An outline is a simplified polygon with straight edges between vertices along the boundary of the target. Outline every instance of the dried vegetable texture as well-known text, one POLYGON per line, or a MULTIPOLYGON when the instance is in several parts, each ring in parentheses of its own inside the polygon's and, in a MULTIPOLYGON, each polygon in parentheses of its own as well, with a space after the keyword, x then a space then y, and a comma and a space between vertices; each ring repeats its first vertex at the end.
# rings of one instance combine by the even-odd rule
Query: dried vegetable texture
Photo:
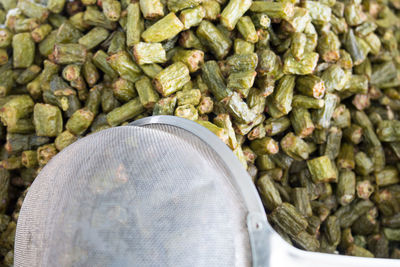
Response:
POLYGON ((369 257, 400 258, 400 52, 400 0, 328 1, 166 0, 68 0, 0 0, 0 255, 3 265, 11 266, 16 221, 26 192, 39 171, 60 151, 83 136, 152 115, 173 115, 196 121, 217 135, 233 152, 254 181, 273 227, 289 243, 306 250, 369 257))

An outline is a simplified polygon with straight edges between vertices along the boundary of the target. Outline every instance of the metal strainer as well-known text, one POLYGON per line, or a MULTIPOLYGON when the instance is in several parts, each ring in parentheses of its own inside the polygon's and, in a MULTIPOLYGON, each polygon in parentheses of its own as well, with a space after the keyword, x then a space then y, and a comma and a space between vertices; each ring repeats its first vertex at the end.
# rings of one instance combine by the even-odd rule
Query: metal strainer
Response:
POLYGON ((35 180, 26 197, 19 216, 15 245, 15 266, 242 266, 309 266, 314 263, 320 266, 399 266, 399 260, 370 259, 306 252, 295 248, 286 243, 269 225, 261 201, 249 176, 229 148, 213 134, 198 124, 181 118, 168 116, 157 116, 139 120, 129 126, 113 128, 85 137, 65 149, 50 161, 35 180))

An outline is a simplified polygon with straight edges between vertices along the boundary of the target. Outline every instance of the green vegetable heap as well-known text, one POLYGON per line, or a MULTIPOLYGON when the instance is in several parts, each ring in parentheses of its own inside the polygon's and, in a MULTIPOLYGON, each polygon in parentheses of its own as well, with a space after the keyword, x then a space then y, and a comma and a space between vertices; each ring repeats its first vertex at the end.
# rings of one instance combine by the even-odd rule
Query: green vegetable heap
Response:
POLYGON ((400 55, 398 47, 400 40, 400 0, 323 0, 319 1, 181 0, 0 0, 0 138, 2 142, 0 153, 0 250, 4 265, 12 266, 15 226, 24 196, 41 168, 61 150, 85 135, 152 115, 173 115, 196 121, 213 132, 230 147, 254 180, 266 209, 270 223, 286 241, 306 250, 370 257, 400 258, 400 55))

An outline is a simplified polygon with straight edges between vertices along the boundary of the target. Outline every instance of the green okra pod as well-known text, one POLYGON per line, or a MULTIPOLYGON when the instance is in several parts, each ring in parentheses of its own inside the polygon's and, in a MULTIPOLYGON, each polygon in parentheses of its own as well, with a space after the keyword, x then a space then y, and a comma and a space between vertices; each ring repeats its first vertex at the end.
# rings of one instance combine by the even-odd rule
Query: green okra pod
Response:
POLYGON ((66 124, 66 129, 70 132, 76 135, 80 135, 82 134, 88 129, 94 118, 94 114, 89 109, 83 108, 85 109, 79 109, 73 113, 71 117, 69 119, 66 124))
POLYGON ((11 91, 15 83, 12 70, 6 70, 0 73, 0 96, 3 97, 8 96, 11 91))
POLYGON ((304 33, 296 32, 292 35, 292 40, 290 50, 291 48, 291 53, 296 60, 300 60, 302 59, 304 55, 307 38, 305 34, 304 33))
POLYGON ((164 49, 160 43, 147 43, 139 42, 133 46, 133 54, 137 63, 140 65, 147 64, 158 63, 162 63, 166 62, 166 53, 164 49))
POLYGON ((284 114, 288 114, 292 109, 292 105, 293 95, 295 84, 295 76, 291 75, 285 75, 280 79, 278 84, 274 92, 273 96, 273 100, 276 107, 276 108, 284 114))
POLYGON ((226 27, 229 31, 233 30, 240 19, 244 14, 249 9, 252 4, 252 1, 248 0, 230 0, 228 4, 224 9, 221 14, 220 17, 221 24, 226 27))
POLYGON ((335 127, 331 127, 328 131, 328 135, 327 139, 326 144, 324 147, 325 151, 325 155, 326 155, 332 160, 334 160, 339 154, 341 146, 342 132, 341 128, 335 127))
POLYGON ((52 30, 52 26, 49 24, 42 24, 42 25, 35 29, 31 32, 31 36, 34 41, 34 42, 38 43, 42 41, 50 34, 52 30))
POLYGON ((400 121, 396 120, 383 120, 378 123, 378 125, 376 131, 377 135, 379 139, 380 140, 384 142, 395 142, 400 141, 400 121))
POLYGON ((359 25, 364 22, 367 18, 366 14, 362 12, 362 6, 355 3, 348 3, 350 4, 346 4, 344 10, 344 15, 346 19, 347 24, 351 26, 355 26, 359 25))
POLYGON ((254 71, 246 71, 244 72, 237 72, 230 74, 227 80, 227 87, 236 91, 240 93, 242 96, 247 97, 249 93, 251 87, 253 86, 255 79, 257 73, 254 71))
POLYGON ((343 206, 345 206, 349 204, 355 199, 356 183, 356 178, 355 174, 351 170, 345 169, 341 170, 339 174, 337 187, 336 191, 336 195, 338 199, 338 202, 343 206))
POLYGON ((309 156, 309 149, 308 145, 304 140, 290 132, 284 136, 281 140, 280 144, 282 149, 285 153, 291 157, 296 160, 307 160, 309 156))
POLYGON ((184 28, 184 26, 177 16, 172 12, 167 15, 148 28, 142 33, 141 37, 147 42, 161 42, 168 39, 172 38, 181 32, 184 28))
POLYGON ((233 150, 239 147, 240 147, 237 140, 229 114, 225 114, 223 113, 214 118, 214 122, 217 126, 222 128, 226 130, 228 136, 227 145, 233 150))
POLYGON ((88 6, 85 11, 83 17, 84 22, 89 25, 102 27, 106 29, 112 30, 116 28, 116 23, 112 21, 111 21, 95 6, 88 6))
POLYGON ((320 99, 324 97, 325 91, 325 84, 323 80, 319 77, 314 75, 304 75, 306 76, 301 76, 296 79, 296 89, 301 93, 304 95, 316 98, 316 99, 320 99))
POLYGON ((271 20, 268 16, 267 14, 261 13, 252 13, 250 17, 251 17, 252 21, 257 29, 260 28, 261 28, 266 30, 271 24, 271 20))
POLYGON ((285 131, 289 128, 291 123, 289 119, 286 117, 281 117, 281 118, 274 119, 276 118, 269 118, 269 119, 265 121, 265 125, 266 135, 268 136, 272 136, 276 135, 285 131))
POLYGON ((35 18, 40 20, 41 21, 45 21, 49 14, 49 12, 46 7, 43 6, 34 2, 27 0, 19 0, 18 3, 17 7, 21 10, 24 15, 31 18, 35 18))
POLYGON ((111 55, 116 53, 122 51, 126 50, 126 44, 125 39, 126 41, 126 36, 124 32, 117 31, 112 33, 109 38, 111 38, 109 47, 108 48, 107 53, 111 55))
POLYGON ((136 92, 134 87, 134 83, 131 82, 122 78, 119 78, 112 83, 112 88, 114 95, 116 99, 122 102, 127 102, 137 96, 137 92, 136 92))
POLYGON ((340 214, 341 209, 337 210, 335 214, 339 219, 341 228, 345 228, 350 227, 358 218, 374 206, 374 205, 371 201, 367 200, 361 200, 354 203, 349 206, 344 206, 349 208, 349 210, 347 210, 342 214, 340 214))
POLYGON ((54 144, 45 144, 47 145, 40 146, 37 151, 37 159, 40 166, 44 166, 45 165, 57 154, 57 150, 54 144))
POLYGON ((199 89, 191 89, 189 90, 185 90, 177 92, 176 97, 177 95, 178 106, 189 104, 191 104, 195 106, 199 105, 201 98, 201 93, 199 89))
POLYGON ((145 0, 141 0, 139 1, 140 7, 140 9, 145 19, 156 19, 160 17, 164 16, 164 6, 162 1, 158 0, 149 0, 151 1, 145 0))
POLYGON ((353 145, 348 143, 343 143, 340 148, 340 149, 336 162, 338 168, 344 168, 353 169, 355 168, 354 149, 353 145))
POLYGON ((398 169, 393 166, 388 166, 383 169, 383 170, 376 172, 375 173, 375 180, 377 185, 380 186, 386 186, 398 183, 400 181, 398 169))
POLYGON ((7 170, 15 170, 20 168, 24 165, 22 165, 22 161, 20 156, 12 156, 8 158, 1 161, 0 162, 0 166, 3 168, 7 170))
POLYGON ((53 13, 61 13, 64 8, 66 1, 67 0, 50 0, 48 1, 47 2, 47 9, 51 11, 53 13))
POLYGON ((33 64, 35 53, 35 45, 33 40, 29 33, 20 33, 13 36, 12 44, 13 50, 13 66, 16 68, 27 68, 33 64))
POLYGON ((173 95, 172 96, 160 99, 155 105, 153 111, 153 115, 173 115, 175 108, 177 100, 177 96, 173 95))
POLYGON ((307 26, 308 25, 309 25, 311 21, 311 17, 307 9, 299 7, 294 7, 294 9, 293 16, 291 16, 282 21, 281 25, 282 29, 283 29, 288 32, 296 32, 300 33, 304 31, 307 26))
POLYGON ((61 133, 63 129, 63 123, 61 111, 58 107, 47 104, 42 104, 38 103, 34 105, 33 116, 33 120, 35 127, 36 134, 39 136, 55 137, 61 133))
POLYGON ((323 99, 315 99, 317 98, 301 95, 295 95, 293 96, 292 107, 294 108, 313 109, 318 109, 323 108, 325 103, 323 99))
POLYGON ((272 179, 267 175, 264 175, 258 179, 257 182, 257 187, 260 193, 261 198, 265 207, 269 210, 273 210, 282 204, 282 200, 278 191, 272 179))
POLYGON ((95 117, 99 112, 99 110, 101 103, 101 96, 103 89, 104 88, 100 85, 98 85, 90 89, 87 100, 86 99, 85 107, 94 114, 95 117))
POLYGON ((253 140, 250 145, 250 147, 257 155, 270 154, 275 154, 279 151, 279 147, 277 142, 273 139, 270 137, 264 137, 264 138, 253 140))
POLYGON ((37 167, 38 163, 37 156, 37 152, 34 150, 26 150, 28 151, 23 151, 21 154, 21 163, 24 167, 29 168, 33 168, 37 167))
POLYGON ((258 57, 256 53, 250 53, 248 54, 236 54, 231 56, 226 59, 226 65, 230 73, 233 72, 238 72, 254 70, 256 69, 258 61, 258 57))
POLYGON ((119 106, 119 103, 114 94, 112 89, 110 88, 105 87, 102 92, 101 99, 101 103, 102 111, 106 113, 107 113, 119 106))
POLYGON ((330 7, 322 3, 315 1, 304 1, 303 7, 308 10, 313 22, 317 24, 321 24, 330 22, 331 18, 331 12, 332 12, 330 7))
POLYGON ((110 126, 116 126, 126 121, 131 119, 145 111, 143 106, 140 101, 138 97, 134 99, 117 108, 116 108, 107 114, 107 122, 108 122, 110 126))
POLYGON ((19 119, 25 118, 29 116, 33 111, 34 103, 32 99, 29 95, 19 95, 7 101, 0 109, 0 118, 4 125, 11 125, 16 124, 19 119))
POLYGON ((13 33, 9 30, 7 28, 4 28, 0 29, 0 48, 5 48, 10 46, 12 42, 13 37, 13 33))
POLYGON ((303 216, 308 217, 312 216, 312 210, 310 200, 308 194, 307 189, 302 187, 296 187, 298 188, 293 188, 292 193, 292 197, 294 205, 300 212, 303 216))
POLYGON ((190 73, 198 71, 204 63, 204 52, 200 50, 183 50, 183 49, 177 51, 172 58, 172 62, 176 62, 180 61, 187 65, 188 69, 189 68, 190 73))
POLYGON ((237 54, 250 54, 254 52, 254 44, 253 44, 242 39, 237 38, 237 39, 234 40, 234 53, 237 54))
POLYGON ((66 130, 58 135, 54 143, 56 148, 60 151, 77 140, 78 139, 75 135, 70 132, 66 130))
POLYGON ((125 51, 121 51, 114 54, 108 57, 106 53, 100 50, 94 55, 94 62, 96 65, 96 59, 100 59, 97 64, 99 68, 107 69, 107 74, 114 78, 117 76, 116 72, 123 78, 132 82, 136 82, 140 78, 141 70, 133 61, 129 53, 125 51), (103 57, 107 57, 105 63, 104 61, 103 57))
POLYGON ((369 49, 369 47, 367 43, 354 35, 354 30, 350 29, 345 36, 345 39, 344 46, 351 56, 353 60, 354 65, 358 65, 363 62, 366 58, 368 52, 364 49, 369 49))
POLYGON ((86 47, 87 50, 90 50, 97 46, 102 42, 108 38, 109 34, 108 30, 105 29, 101 27, 94 27, 94 28, 90 30, 87 34, 81 37, 78 41, 78 43, 86 47))
POLYGON ((363 128, 358 125, 354 123, 350 125, 350 127, 345 128, 343 132, 343 136, 349 141, 356 145, 360 143, 362 139, 363 133, 363 128))
POLYGON ((334 62, 338 60, 340 56, 340 51, 339 51, 341 44, 336 34, 335 34, 331 31, 324 33, 321 36, 318 40, 318 51, 322 59, 327 62, 334 62))
POLYGON ((358 246, 354 244, 351 244, 346 250, 346 255, 354 256, 365 257, 369 257, 373 258, 374 256, 370 251, 362 247, 358 246))
POLYGON ((325 104, 323 108, 315 110, 312 115, 313 115, 313 120, 315 124, 316 128, 327 128, 329 127, 331 118, 336 107, 336 105, 339 99, 338 98, 335 94, 327 93, 324 98, 325 102, 325 104))
POLYGON ((258 36, 254 25, 250 17, 249 16, 245 16, 241 18, 240 18, 237 25, 238 30, 241 34, 243 38, 247 41, 251 43, 257 43, 258 41, 258 36))
POLYGON ((306 229, 308 225, 308 223, 304 216, 300 214, 294 206, 288 203, 284 202, 276 208, 273 211, 270 216, 271 221, 282 229, 291 236, 295 236, 306 229))
POLYGON ((56 44, 57 31, 53 30, 55 31, 53 31, 47 35, 45 39, 39 43, 38 48, 39 51, 41 55, 46 56, 50 55, 52 53, 55 42, 56 44))
POLYGON ((351 126, 351 117, 349 109, 348 110, 344 104, 340 104, 342 105, 337 106, 333 113, 332 117, 333 121, 333 125, 340 128, 346 128, 351 126))
POLYGON ((118 21, 120 17, 121 13, 121 4, 119 1, 115 0, 102 0, 102 4, 103 12, 104 16, 110 21, 118 21))
POLYGON ((355 154, 355 169, 357 173, 362 175, 364 176, 368 175, 374 170, 374 166, 372 161, 367 155, 367 154, 361 151, 360 151, 355 154))
POLYGON ((291 74, 304 75, 313 73, 314 70, 317 64, 319 56, 317 53, 313 52, 308 52, 310 53, 305 53, 302 59, 298 61, 295 59, 291 53, 287 53, 284 55, 283 72, 286 74, 291 74))
POLYGON ((86 49, 83 45, 77 44, 57 44, 54 46, 54 50, 52 54, 52 58, 53 58, 55 63, 60 64, 84 63, 86 58, 87 53, 86 49))
POLYGON ((307 109, 299 107, 293 109, 290 115, 290 120, 293 128, 296 134, 297 135, 302 138, 306 137, 311 135, 315 129, 315 126, 311 118, 311 114, 309 113, 307 109))
POLYGON ((229 96, 232 92, 225 84, 224 78, 218 65, 216 61, 206 61, 202 68, 202 74, 201 76, 204 81, 207 85, 209 89, 216 99, 218 101, 219 101, 229 96))
POLYGON ((357 123, 363 130, 363 136, 368 143, 375 147, 379 147, 382 145, 381 144, 374 130, 374 128, 370 120, 366 114, 362 111, 356 111, 352 114, 352 118, 356 124, 357 123))
POLYGON ((218 58, 216 59, 221 59, 225 58, 229 51, 232 45, 232 41, 226 36, 215 26, 210 22, 203 20, 197 28, 196 33, 198 37, 203 44, 210 49, 213 54, 218 58))
POLYGON ((83 35, 77 28, 68 21, 66 21, 60 25, 57 31, 56 37, 55 39, 56 43, 76 43, 83 35))
POLYGON ((234 92, 228 97, 227 104, 227 108, 229 112, 237 122, 242 123, 249 124, 254 121, 257 115, 249 109, 248 105, 241 98, 238 93, 234 92))
POLYGON ((11 124, 7 125, 7 132, 12 133, 17 133, 24 134, 31 133, 35 131, 35 128, 33 122, 31 118, 27 118, 23 119, 19 119, 15 124, 11 124))
MULTIPOLYGON (((377 216, 372 213, 377 213, 377 209, 373 208, 358 218, 351 227, 354 234, 358 236, 364 236, 372 234, 377 227, 377 222, 376 217, 377 216)), ((356 241, 355 239, 355 243, 357 243, 356 241)), ((365 243, 367 242, 362 242, 365 243)))
POLYGON ((177 91, 181 89, 186 83, 190 81, 189 69, 184 63, 180 62, 176 62, 168 67, 157 74, 153 80, 153 83, 157 91, 164 96, 168 96, 177 91))
POLYGON ((337 181, 338 177, 337 178, 337 173, 335 168, 333 165, 334 163, 326 156, 322 156, 307 161, 307 165, 312 177, 313 181, 317 183, 320 182, 328 182, 337 181))
POLYGON ((162 67, 157 64, 145 64, 140 66, 141 70, 148 76, 151 78, 154 78, 158 73, 162 71, 162 67))
POLYGON ((356 192, 358 197, 362 199, 369 199, 372 194, 373 194, 375 190, 374 187, 369 180, 365 180, 361 181, 358 181, 356 185, 356 192))
POLYGON ((175 110, 174 115, 180 117, 191 120, 197 121, 198 119, 199 118, 197 109, 192 105, 190 104, 186 104, 188 105, 178 106, 175 110))
POLYGON ((208 121, 203 121, 197 120, 199 121, 195 121, 212 132, 225 143, 229 142, 228 141, 228 135, 225 129, 223 128, 221 128, 214 124, 208 121))
POLYGON ((254 1, 251 5, 250 10, 254 12, 261 12, 266 14, 270 17, 273 18, 284 19, 291 18, 294 14, 294 5, 288 1, 282 2, 272 2, 258 1, 254 1))
POLYGON ((202 0, 169 0, 168 3, 168 9, 173 12, 177 12, 184 9, 196 7, 202 3, 202 0))
MULTIPOLYGON (((138 93, 141 104, 146 108, 152 108, 159 99, 159 96, 153 87, 153 86, 150 79, 149 78, 144 76, 135 83, 135 86, 138 93)), ((179 102, 179 96, 178 98, 178 104, 179 102)))
POLYGON ((337 246, 339 244, 341 236, 341 232, 340 225, 338 218, 335 216, 329 216, 326 221, 325 224, 325 232, 327 240, 330 244, 337 246))
POLYGON ((219 16, 221 12, 221 7, 217 0, 203 0, 202 6, 205 10, 205 19, 207 19, 211 21, 216 21, 219 16))
POLYGON ((182 11, 179 17, 180 20, 183 24, 185 29, 189 29, 192 27, 198 26, 201 22, 205 16, 206 14, 205 8, 202 6, 198 6, 190 9, 186 9, 182 11))
POLYGON ((192 30, 188 30, 181 33, 180 34, 179 43, 182 47, 187 48, 193 48, 203 50, 205 50, 205 48, 198 38, 192 30))
POLYGON ((141 15, 139 3, 135 2, 128 5, 127 10, 127 16, 126 37, 126 45, 128 46, 132 46, 140 42, 141 34, 143 32, 144 28, 144 23, 141 15))

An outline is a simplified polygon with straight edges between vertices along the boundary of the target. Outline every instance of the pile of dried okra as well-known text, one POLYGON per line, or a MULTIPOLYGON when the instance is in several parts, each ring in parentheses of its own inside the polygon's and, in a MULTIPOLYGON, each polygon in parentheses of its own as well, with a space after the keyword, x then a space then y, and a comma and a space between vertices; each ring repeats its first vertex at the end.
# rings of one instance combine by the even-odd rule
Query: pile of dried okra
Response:
POLYGON ((400 39, 400 0, 253 1, 247 0, 0 0, 0 137, 2 144, 0 152, 0 252, 5 266, 12 264, 15 227, 24 195, 40 169, 59 151, 85 135, 151 115, 174 115, 197 121, 215 133, 230 147, 254 180, 273 226, 284 239, 305 250, 370 257, 400 258, 400 56, 398 46, 400 39))

